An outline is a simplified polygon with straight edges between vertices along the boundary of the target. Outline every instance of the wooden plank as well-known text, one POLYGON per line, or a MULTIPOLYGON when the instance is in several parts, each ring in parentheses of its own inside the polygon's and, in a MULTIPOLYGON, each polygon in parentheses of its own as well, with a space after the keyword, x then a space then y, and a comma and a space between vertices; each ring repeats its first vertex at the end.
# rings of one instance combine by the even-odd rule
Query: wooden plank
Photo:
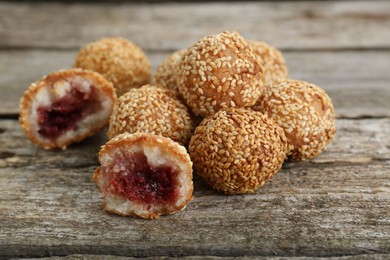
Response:
POLYGON ((328 151, 312 162, 286 163, 282 170, 270 182, 253 194, 237 196, 229 196, 218 194, 207 186, 201 179, 195 176, 195 198, 183 212, 151 221, 108 215, 101 209, 99 195, 90 177, 97 165, 96 156, 99 145, 105 140, 100 136, 90 139, 65 151, 46 151, 33 147, 21 132, 16 120, 2 120, 0 134, 0 189, 2 196, 0 203, 0 255, 7 257, 40 257, 58 255, 80 254, 138 256, 172 256, 176 255, 193 256, 333 256, 371 254, 390 254, 390 184, 388 180, 390 169, 390 119, 341 120, 337 121, 338 134, 328 151))
MULTIPOLYGON (((315 83, 327 90, 334 103, 338 117, 358 117, 362 116, 377 117, 390 116, 390 90, 389 86, 390 76, 388 72, 390 68, 390 51, 287 51, 284 52, 290 72, 290 77, 315 83)), ((0 115, 16 115, 18 111, 18 102, 23 92, 30 84, 49 72, 68 67, 72 65, 76 51, 38 50, 15 50, 11 51, 0 51, 0 87, 1 91, 0 98, 0 115)), ((169 52, 147 52, 154 70, 169 52)))
MULTIPOLYGON (((36 147, 25 137, 16 120, 0 120, 0 168, 17 168, 21 167, 34 169, 41 168, 62 168, 67 169, 93 166, 97 166, 97 154, 101 145, 107 141, 106 130, 101 131, 99 134, 85 140, 79 144, 69 146, 67 150, 63 151, 48 151, 36 147)), ((390 119, 386 118, 382 119, 349 120, 341 119, 337 119, 336 124, 337 133, 334 140, 326 152, 309 162, 313 164, 327 164, 331 163, 348 164, 358 164, 390 160, 390 119)))
MULTIPOLYGON (((73 259, 90 260, 101 259, 124 259, 128 260, 133 259, 143 259, 154 260, 159 259, 163 260, 170 259, 175 259, 178 257, 141 257, 143 258, 135 257, 130 257, 106 255, 82 255, 78 254, 80 255, 57 256, 40 258, 40 260, 50 260, 73 259)), ((218 256, 181 256, 180 259, 211 260, 231 259, 240 260, 260 259, 269 260, 286 260, 286 257, 276 256, 268 256, 264 257, 254 256, 248 256, 238 257, 226 256, 222 257, 218 256)), ((364 254, 362 255, 343 256, 331 257, 327 257, 326 260, 380 260, 385 259, 389 256, 386 254, 364 254)), ((304 257, 289 257, 289 259, 298 260, 312 260, 313 257, 304 257)))
MULTIPOLYGON (((165 3, 178 2, 174 0, 81 0, 67 0, 66 2, 70 3, 73 2, 78 3, 76 2, 95 3, 122 3, 126 2, 131 3, 148 3, 146 4, 155 3, 165 3)), ((179 2, 186 3, 192 2, 196 3, 207 2, 204 0, 183 0, 179 2)), ((213 0, 213 2, 237 2, 237 0, 213 0)), ((30 0, 30 2, 43 2, 46 0, 30 0)), ((256 0, 258 2, 267 2, 270 0, 256 0)), ((54 2, 64 2, 60 0, 54 0, 56 1, 51 1, 54 2)), ((287 0, 274 0, 276 3, 276 1, 280 1, 284 2, 287 0)), ((328 1, 341 1, 339 0, 325 0, 328 1)), ((288 0, 291 1, 303 1, 301 0, 288 0)), ((249 0, 246 2, 253 2, 254 0, 249 0)), ((305 0, 308 1, 319 1, 317 0, 305 0)), ((345 1, 354 1, 352 0, 342 0, 345 1)))
POLYGON ((117 4, 101 3, 91 5, 87 3, 0 3, 0 38, 0 48, 29 48, 33 47, 48 48, 77 48, 86 43, 104 36, 124 36, 139 44, 143 48, 149 50, 168 50, 184 48, 206 35, 217 33, 224 30, 237 30, 247 38, 266 40, 281 48, 296 49, 373 48, 389 48, 390 28, 390 1, 360 1, 353 4, 347 1, 322 2, 293 1, 295 2, 238 2, 226 3, 222 2, 182 3, 117 4))

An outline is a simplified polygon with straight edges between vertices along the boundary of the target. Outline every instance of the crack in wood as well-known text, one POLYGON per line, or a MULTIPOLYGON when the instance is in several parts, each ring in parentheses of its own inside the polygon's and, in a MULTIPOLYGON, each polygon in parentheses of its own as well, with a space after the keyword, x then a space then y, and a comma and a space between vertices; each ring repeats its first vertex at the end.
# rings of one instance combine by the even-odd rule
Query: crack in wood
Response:
POLYGON ((15 153, 14 152, 0 151, 0 159, 4 159, 9 158, 15 156, 15 153))

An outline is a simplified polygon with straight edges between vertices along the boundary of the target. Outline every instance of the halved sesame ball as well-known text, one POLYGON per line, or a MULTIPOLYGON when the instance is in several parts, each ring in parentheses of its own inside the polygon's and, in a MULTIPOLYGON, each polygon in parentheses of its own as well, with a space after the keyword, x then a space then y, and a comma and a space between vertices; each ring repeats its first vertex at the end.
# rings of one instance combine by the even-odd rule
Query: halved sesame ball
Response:
POLYGON ((143 51, 135 44, 123 38, 117 37, 112 38, 103 38, 95 42, 90 43, 84 46, 79 52, 76 57, 74 67, 92 70, 101 73, 105 78, 113 83, 119 97, 130 89, 139 87, 150 82, 151 67, 147 57, 143 51))
POLYGON ((112 116, 111 114, 108 135, 110 139, 117 135, 127 132, 131 133, 142 132, 160 135, 167 137, 184 145, 188 144, 195 127, 188 108, 177 98, 175 92, 171 90, 148 85, 146 85, 138 89, 132 89, 120 97, 115 104, 112 116))
POLYGON ((189 145, 190 156, 198 173, 206 179, 206 180, 213 188, 226 194, 240 194, 253 192, 265 183, 269 179, 280 169, 285 158, 287 145, 285 136, 282 129, 266 116, 258 112, 243 108, 230 108, 226 110, 221 110, 215 114, 204 119, 201 124, 197 127, 189 145))
POLYGON ((289 150, 288 155, 291 160, 297 161, 312 158, 318 155, 322 152, 335 136, 335 118, 333 105, 331 99, 324 90, 317 86, 304 81, 287 79, 283 80, 279 80, 267 85, 259 101, 252 109, 259 111, 267 115, 283 128, 289 144, 289 150))
POLYGON ((103 206, 106 211, 120 215, 127 216, 137 216, 143 218, 150 219, 157 218, 161 215, 166 214, 172 214, 185 208, 188 202, 192 200, 193 187, 192 176, 192 163, 186 149, 182 146, 168 138, 144 133, 129 134, 125 133, 114 138, 104 145, 99 153, 99 160, 101 165, 96 171, 93 177, 100 191, 103 198, 103 206))
POLYGON ((157 68, 153 84, 159 87, 161 87, 173 90, 178 93, 178 91, 179 93, 177 80, 179 71, 178 70, 178 66, 180 62, 182 57, 186 51, 186 50, 182 49, 175 52, 167 57, 157 68))
POLYGON ((288 71, 285 60, 282 54, 278 49, 271 45, 265 42, 259 41, 249 41, 249 45, 250 44, 254 52, 254 54, 258 56, 264 72, 264 83, 266 83, 278 79, 284 79, 288 77, 288 71))
POLYGON ((180 92, 187 104, 193 111, 196 115, 204 117, 211 115, 221 109, 231 107, 250 107, 254 105, 260 95, 262 87, 263 73, 262 68, 257 57, 248 43, 245 39, 235 32, 225 32, 218 34, 205 37, 190 47, 184 55, 180 63, 178 82, 180 92))
POLYGON ((23 130, 29 139, 35 144, 46 149, 60 148, 65 149, 69 144, 80 141, 94 134, 107 125, 111 114, 116 97, 112 83, 108 82, 105 78, 96 72, 78 69, 69 69, 51 73, 40 80, 30 85, 20 100, 20 116, 19 120, 23 130))

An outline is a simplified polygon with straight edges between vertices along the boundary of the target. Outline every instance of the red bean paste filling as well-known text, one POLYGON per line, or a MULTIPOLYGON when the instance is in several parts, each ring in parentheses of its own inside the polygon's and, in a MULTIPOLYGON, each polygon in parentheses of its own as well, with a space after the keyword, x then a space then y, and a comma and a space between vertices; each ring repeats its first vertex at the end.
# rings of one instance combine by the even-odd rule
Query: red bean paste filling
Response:
POLYGON ((53 140, 57 138, 66 132, 72 130, 76 130, 76 123, 89 115, 101 109, 101 104, 96 87, 90 86, 88 92, 83 92, 76 86, 72 86, 71 90, 63 97, 52 102, 52 104, 48 106, 42 106, 38 108, 38 122, 39 128, 38 133, 47 138, 53 140))
MULTIPOLYGON (((147 163, 147 158, 143 152, 139 152, 132 155, 132 158, 119 158, 117 162, 115 162, 113 167, 118 166, 123 166, 119 172, 113 173, 108 189, 113 193, 121 195, 134 202, 139 203, 145 203, 149 205, 148 210, 152 204, 174 204, 178 196, 178 187, 177 173, 171 166, 163 165, 157 167, 151 166, 147 163)), ((114 172, 112 167, 108 171, 114 172)))

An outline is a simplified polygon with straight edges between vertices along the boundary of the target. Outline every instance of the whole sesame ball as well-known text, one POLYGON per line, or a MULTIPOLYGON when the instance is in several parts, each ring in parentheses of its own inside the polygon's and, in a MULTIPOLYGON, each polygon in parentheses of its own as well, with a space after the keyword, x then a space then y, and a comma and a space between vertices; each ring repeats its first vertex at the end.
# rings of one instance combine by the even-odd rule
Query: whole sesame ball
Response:
POLYGON ((278 79, 284 79, 288 77, 288 71, 285 60, 282 54, 278 49, 271 45, 265 42, 259 41, 250 41, 249 43, 253 49, 255 56, 256 54, 259 58, 264 71, 264 83, 278 79))
POLYGON ((177 81, 178 75, 178 66, 180 62, 182 57, 186 51, 186 50, 182 49, 175 52, 169 55, 157 68, 156 73, 154 77, 154 83, 156 86, 171 89, 177 92, 178 92, 178 85, 177 81))
POLYGON ((324 90, 317 86, 304 81, 285 79, 276 81, 271 84, 267 84, 265 89, 258 102, 252 109, 261 112, 268 116, 283 128, 289 144, 289 149, 288 156, 293 160, 297 161, 312 158, 318 155, 322 152, 335 136, 335 118, 333 105, 331 99, 324 90))
POLYGON ((287 146, 285 136, 282 129, 266 116, 258 112, 243 108, 230 108, 226 110, 221 110, 211 116, 204 119, 201 124, 197 127, 189 145, 190 156, 198 173, 205 178, 208 183, 214 188, 227 194, 240 194, 253 192, 262 185, 269 179, 280 169, 285 158, 287 146))
POLYGON ((95 42, 89 43, 80 50, 76 57, 74 67, 92 70, 100 73, 108 80, 114 84, 118 97, 132 88, 137 88, 150 82, 151 67, 147 57, 141 49, 133 43, 123 38, 117 37, 113 38, 103 38, 95 42))
POLYGON ((168 137, 175 141, 185 145, 188 144, 194 129, 194 123, 191 117, 189 109, 178 99, 173 91, 148 85, 139 88, 130 90, 118 99, 114 106, 113 113, 110 118, 108 137, 112 138, 122 133, 128 132, 129 133, 148 133, 168 137))
POLYGON ((200 40, 187 50, 180 63, 179 75, 178 80, 180 92, 187 104, 193 111, 197 115, 204 117, 213 114, 222 108, 235 107, 250 107, 254 105, 258 98, 262 89, 263 71, 258 59, 253 52, 247 41, 236 32, 224 32, 219 34, 208 36, 200 40))

